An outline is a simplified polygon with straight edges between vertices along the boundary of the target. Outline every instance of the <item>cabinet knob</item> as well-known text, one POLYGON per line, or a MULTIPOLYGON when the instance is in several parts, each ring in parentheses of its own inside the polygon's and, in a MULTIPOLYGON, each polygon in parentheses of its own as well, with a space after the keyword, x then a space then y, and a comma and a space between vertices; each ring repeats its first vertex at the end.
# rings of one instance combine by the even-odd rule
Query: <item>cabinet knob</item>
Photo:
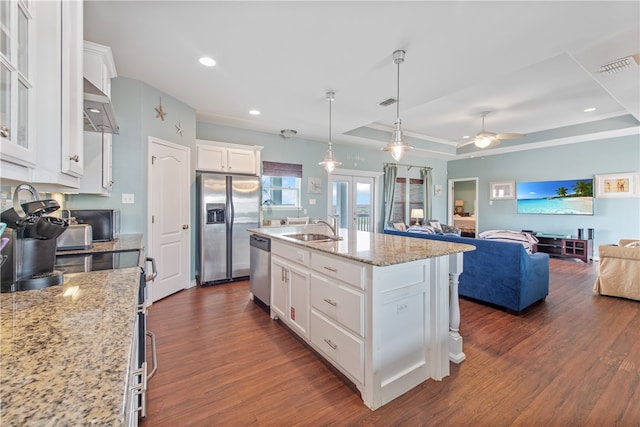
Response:
POLYGON ((79 162, 79 155, 77 154, 73 156, 68 157, 70 158, 68 159, 77 163, 79 162))
POLYGON ((3 137, 8 138, 10 133, 8 127, 4 125, 0 126, 0 135, 3 137))
POLYGON ((185 230, 189 228, 189 225, 188 224, 184 224, 182 227, 183 230, 185 230))

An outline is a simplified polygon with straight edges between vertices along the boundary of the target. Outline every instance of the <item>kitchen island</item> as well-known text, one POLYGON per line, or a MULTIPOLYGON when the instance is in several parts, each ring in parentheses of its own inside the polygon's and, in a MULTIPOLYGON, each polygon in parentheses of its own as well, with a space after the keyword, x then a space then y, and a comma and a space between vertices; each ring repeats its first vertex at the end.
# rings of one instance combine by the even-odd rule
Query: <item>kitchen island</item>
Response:
MULTIPOLYGON (((48 425, 93 425, 116 426, 129 424, 124 406, 131 383, 131 371, 137 343, 138 296, 140 281, 140 267, 130 267, 121 269, 65 274, 63 284, 43 289, 0 294, 0 391, 2 402, 0 409, 0 424, 5 425, 35 426, 48 425)), ((116 241, 99 244, 82 252, 100 252, 115 248, 130 250, 142 250, 142 235, 135 234, 116 241)))
POLYGON ((440 380, 449 374, 449 361, 460 362, 465 358, 462 348, 462 339, 458 333, 459 317, 457 290, 458 277, 462 272, 462 252, 475 250, 474 246, 357 231, 339 230, 340 240, 303 241, 291 236, 297 234, 331 234, 324 225, 254 229, 250 232, 271 239, 271 317, 281 321, 349 379, 357 387, 366 406, 375 410, 428 379, 440 380))

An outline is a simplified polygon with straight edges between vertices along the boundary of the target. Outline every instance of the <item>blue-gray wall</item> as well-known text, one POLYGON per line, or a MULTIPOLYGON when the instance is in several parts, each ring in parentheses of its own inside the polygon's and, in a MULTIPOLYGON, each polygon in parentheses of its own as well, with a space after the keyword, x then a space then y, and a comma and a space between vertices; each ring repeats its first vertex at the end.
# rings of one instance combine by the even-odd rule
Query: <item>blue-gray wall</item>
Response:
POLYGON ((491 181, 537 181, 592 178, 596 175, 640 171, 640 138, 635 135, 571 144, 512 153, 452 161, 448 163, 449 178, 478 177, 478 230, 507 229, 516 230, 527 229, 556 234, 577 235, 577 228, 595 228, 594 248, 597 254, 597 245, 616 243, 622 238, 638 238, 640 234, 640 198, 595 198, 594 203, 594 216, 565 215, 517 214, 516 200, 502 200, 489 202, 489 186, 491 181))

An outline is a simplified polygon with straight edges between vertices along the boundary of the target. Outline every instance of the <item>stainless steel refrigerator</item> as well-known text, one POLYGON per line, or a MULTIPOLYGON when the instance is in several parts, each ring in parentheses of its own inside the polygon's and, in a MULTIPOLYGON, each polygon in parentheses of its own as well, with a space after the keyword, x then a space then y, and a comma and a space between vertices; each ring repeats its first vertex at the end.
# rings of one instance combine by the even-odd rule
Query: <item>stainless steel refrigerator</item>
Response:
POLYGON ((256 176, 217 174, 219 173, 198 173, 197 178, 198 231, 199 261, 197 267, 198 281, 202 286, 249 278, 250 262, 249 228, 259 228, 259 211, 260 179, 256 176))

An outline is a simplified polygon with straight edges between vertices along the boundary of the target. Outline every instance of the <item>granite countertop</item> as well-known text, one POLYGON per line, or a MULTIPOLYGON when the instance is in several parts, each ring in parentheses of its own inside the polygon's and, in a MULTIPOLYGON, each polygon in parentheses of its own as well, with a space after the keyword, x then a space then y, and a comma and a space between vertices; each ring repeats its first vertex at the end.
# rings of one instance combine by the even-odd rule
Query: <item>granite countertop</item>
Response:
POLYGON ((127 251, 138 250, 143 247, 143 234, 139 233, 134 233, 132 234, 124 234, 120 236, 112 241, 102 242, 94 242, 91 248, 87 249, 57 251, 56 254, 61 255, 87 254, 109 252, 123 252, 127 251))
POLYGON ((1 391, 0 418, 3 425, 124 425, 123 403, 132 337, 134 330, 140 273, 139 267, 64 275, 64 284, 44 289, 0 294, 0 317, 1 323, 0 346, 1 391))
POLYGON ((252 233, 304 247, 336 255, 376 266, 385 266, 403 263, 450 254, 475 250, 474 246, 470 245, 378 233, 340 229, 338 233, 342 240, 327 242, 305 242, 286 236, 287 234, 304 233, 313 233, 332 234, 326 225, 314 225, 250 229, 252 233))

